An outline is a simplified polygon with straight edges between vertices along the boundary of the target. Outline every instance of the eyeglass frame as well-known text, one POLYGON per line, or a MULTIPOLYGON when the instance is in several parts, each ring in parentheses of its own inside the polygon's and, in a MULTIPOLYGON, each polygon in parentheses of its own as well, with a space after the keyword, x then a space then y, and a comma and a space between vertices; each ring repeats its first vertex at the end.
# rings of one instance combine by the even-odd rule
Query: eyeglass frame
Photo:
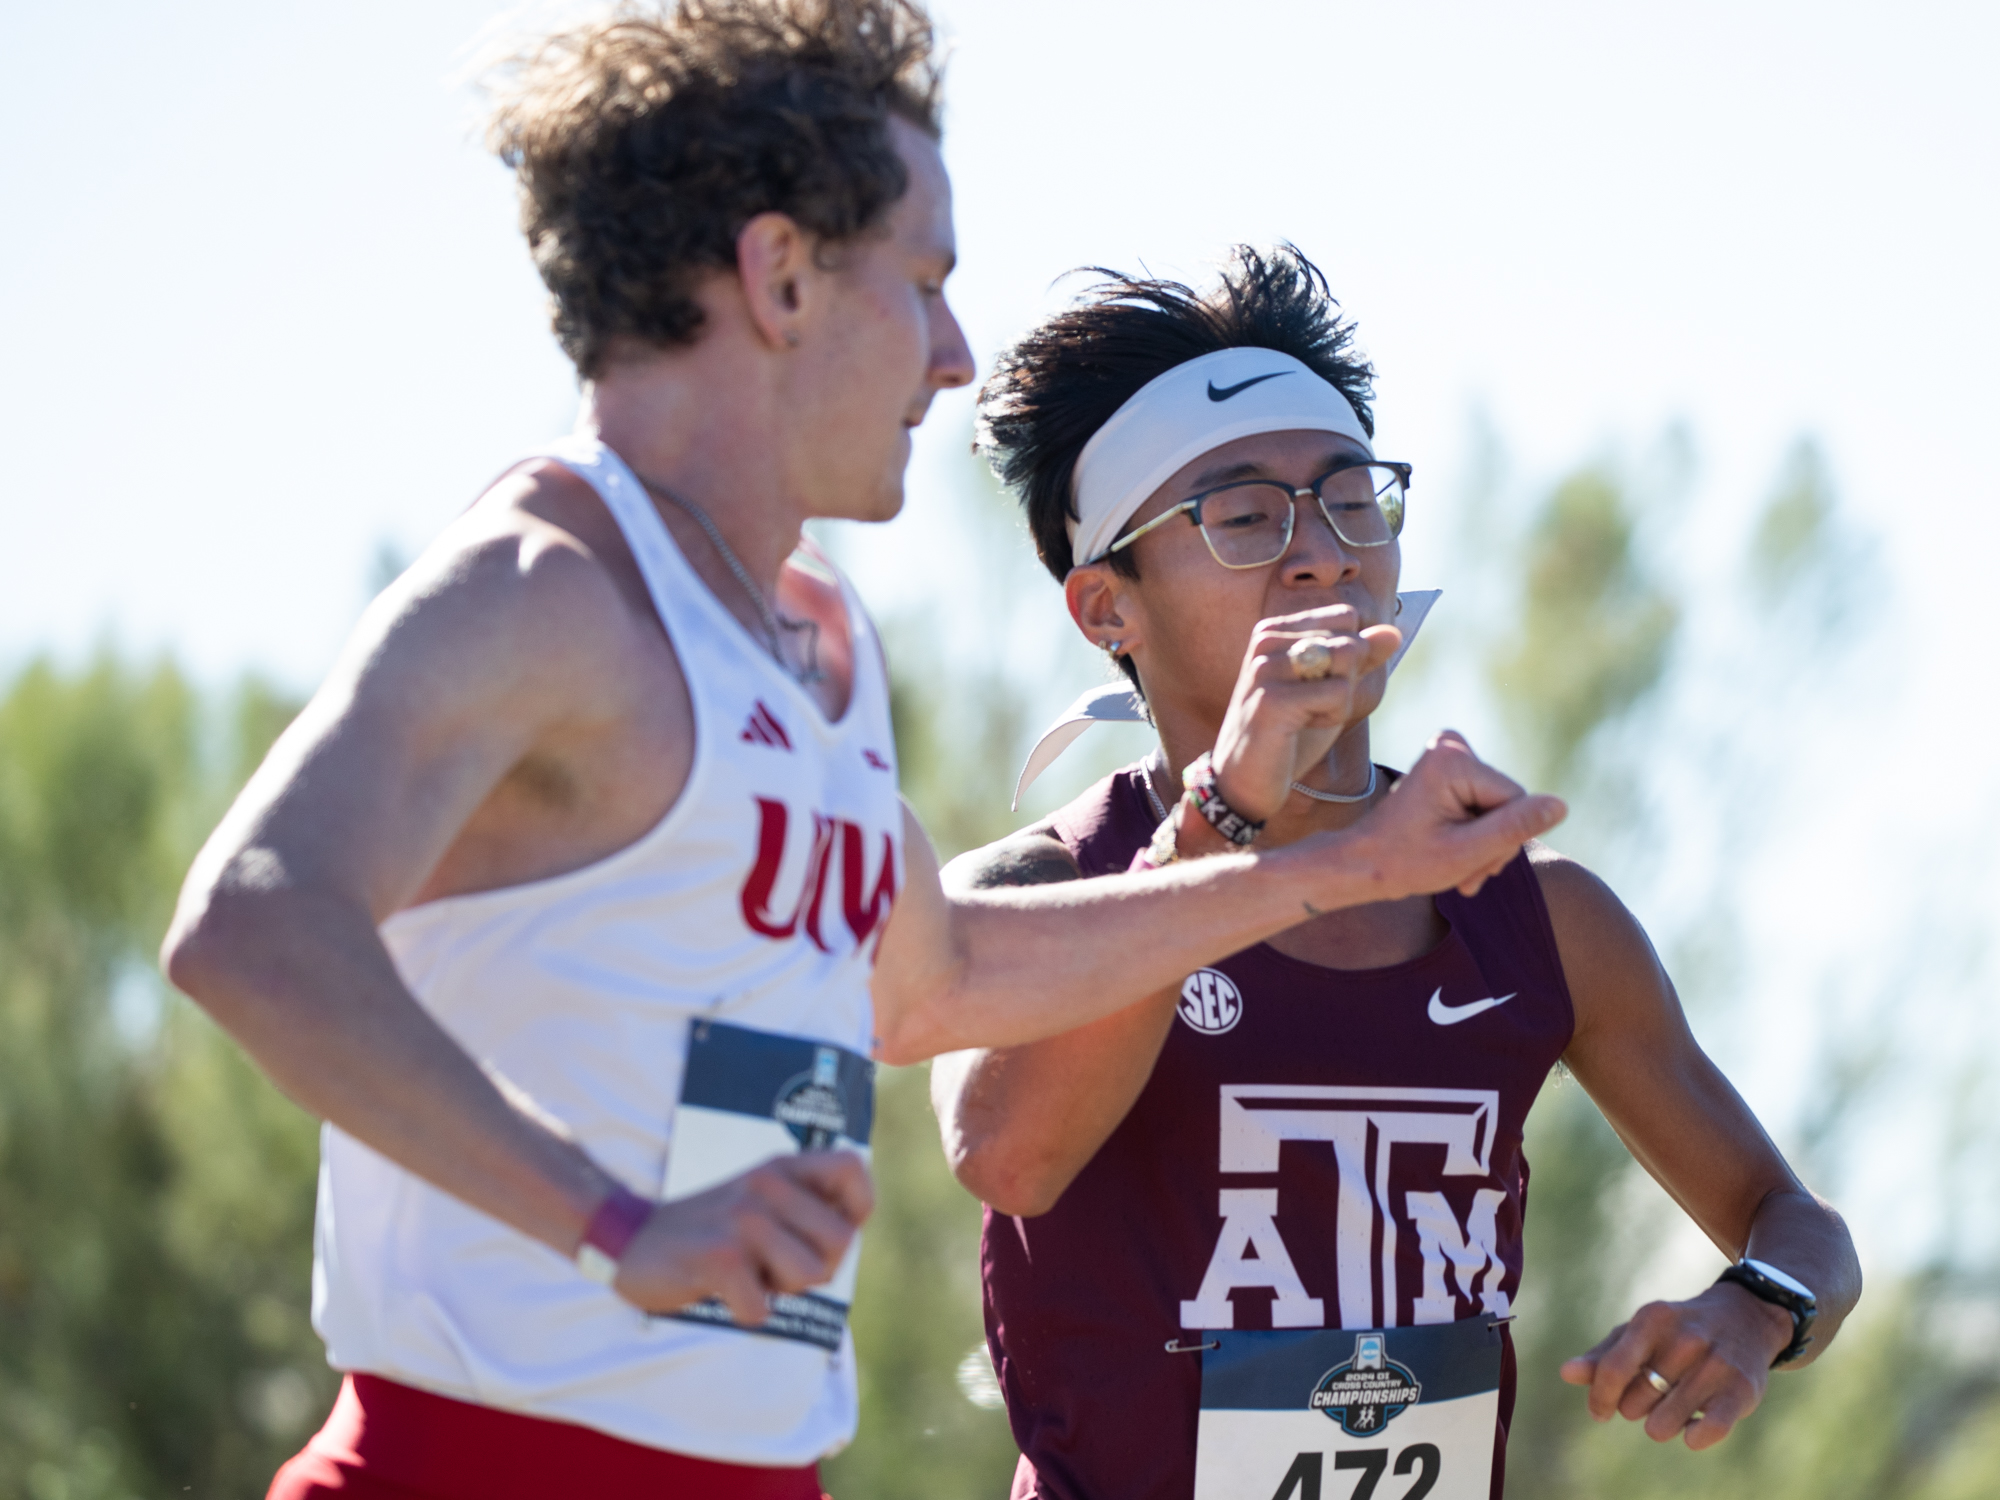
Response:
POLYGON ((1359 468, 1384 467, 1396 472, 1404 492, 1409 490, 1413 466, 1405 462, 1356 458, 1338 463, 1304 487, 1291 487, 1276 479, 1240 479, 1212 487, 1182 501, 1114 542, 1103 554, 1106 559, 1183 512, 1192 512, 1190 520, 1201 533, 1206 547, 1219 566, 1237 571, 1266 567, 1282 559, 1295 534, 1298 499, 1310 495, 1337 539, 1347 546, 1367 548, 1386 545, 1400 536, 1400 523, 1383 542, 1355 542, 1348 539, 1326 509, 1320 487, 1338 474, 1359 468), (1285 538, 1277 554, 1264 562, 1241 564, 1224 563, 1200 520, 1200 507, 1208 498, 1223 491, 1255 484, 1288 490, 1291 501, 1285 538))

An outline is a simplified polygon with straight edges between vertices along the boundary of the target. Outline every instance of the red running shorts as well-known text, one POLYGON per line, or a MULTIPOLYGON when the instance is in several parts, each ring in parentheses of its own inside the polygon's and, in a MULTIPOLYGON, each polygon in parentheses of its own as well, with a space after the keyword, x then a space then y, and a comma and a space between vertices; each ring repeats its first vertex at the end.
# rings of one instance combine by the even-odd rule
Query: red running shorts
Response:
POLYGON ((511 1413, 431 1394, 366 1373, 347 1376, 328 1422, 274 1478, 266 1500, 567 1500, 617 1500, 624 1496, 672 1496, 676 1500, 824 1500, 814 1467, 778 1469, 715 1462, 645 1447, 573 1424, 511 1413))

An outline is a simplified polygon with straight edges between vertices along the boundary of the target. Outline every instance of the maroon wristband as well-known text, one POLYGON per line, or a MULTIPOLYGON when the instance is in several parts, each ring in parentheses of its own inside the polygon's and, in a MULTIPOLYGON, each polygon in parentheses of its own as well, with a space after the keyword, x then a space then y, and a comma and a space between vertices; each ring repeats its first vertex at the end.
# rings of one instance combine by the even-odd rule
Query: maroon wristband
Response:
POLYGON ((592 1215, 576 1255, 576 1263, 586 1276, 607 1286, 612 1285, 619 1262, 632 1241, 651 1215, 654 1205, 618 1183, 592 1215))

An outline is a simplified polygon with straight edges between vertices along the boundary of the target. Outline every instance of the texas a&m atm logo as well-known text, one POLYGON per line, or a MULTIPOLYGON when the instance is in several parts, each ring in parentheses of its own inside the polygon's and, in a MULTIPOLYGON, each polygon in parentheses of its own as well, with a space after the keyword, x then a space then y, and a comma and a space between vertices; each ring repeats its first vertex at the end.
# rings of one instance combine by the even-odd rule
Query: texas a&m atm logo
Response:
MULTIPOLYGON (((1182 1327, 1203 1331, 1235 1327, 1231 1292, 1239 1288, 1271 1289, 1273 1328, 1396 1326, 1398 1319, 1397 1249, 1402 1234, 1416 1234, 1422 1258, 1422 1284, 1413 1299, 1414 1324, 1454 1322, 1457 1295, 1496 1316, 1508 1315, 1508 1300, 1499 1283, 1507 1272, 1498 1249, 1497 1214, 1505 1194, 1497 1187, 1476 1189, 1463 1224, 1441 1191, 1391 1192, 1391 1168, 1399 1148, 1444 1146, 1443 1175, 1488 1178, 1500 1096, 1489 1090, 1281 1085, 1223 1085, 1220 1090, 1220 1169, 1223 1174, 1277 1175, 1283 1142, 1314 1143, 1332 1151, 1339 1175, 1332 1285, 1338 1308, 1309 1293, 1278 1227, 1280 1192, 1274 1185, 1220 1188, 1221 1229, 1199 1290, 1180 1305, 1182 1327)), ((1323 1249, 1314 1245, 1315 1280, 1323 1274, 1323 1249)))
POLYGON ((783 801, 758 797, 759 824, 757 858, 739 896, 744 919, 753 930, 773 940, 789 940, 800 932, 822 951, 832 953, 836 943, 846 943, 839 920, 857 950, 873 937, 877 946, 896 893, 895 846, 890 833, 872 836, 852 821, 811 813, 809 837, 791 838, 792 815, 783 801), (830 915, 826 908, 837 885, 839 911, 830 915))

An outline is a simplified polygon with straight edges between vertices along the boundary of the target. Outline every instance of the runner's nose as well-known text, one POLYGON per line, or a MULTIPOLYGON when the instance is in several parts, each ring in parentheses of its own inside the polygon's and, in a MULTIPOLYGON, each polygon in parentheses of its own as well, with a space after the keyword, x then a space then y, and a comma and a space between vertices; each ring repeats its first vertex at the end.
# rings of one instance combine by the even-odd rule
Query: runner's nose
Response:
POLYGON ((935 388, 944 389, 963 387, 971 383, 976 373, 976 365, 963 331, 948 302, 939 297, 937 314, 932 323, 933 341, 930 364, 930 378, 935 388))
POLYGON ((1361 566, 1355 552, 1342 542, 1308 492, 1295 498, 1293 535, 1281 562, 1282 572, 1287 582, 1333 584, 1358 575, 1361 566))

